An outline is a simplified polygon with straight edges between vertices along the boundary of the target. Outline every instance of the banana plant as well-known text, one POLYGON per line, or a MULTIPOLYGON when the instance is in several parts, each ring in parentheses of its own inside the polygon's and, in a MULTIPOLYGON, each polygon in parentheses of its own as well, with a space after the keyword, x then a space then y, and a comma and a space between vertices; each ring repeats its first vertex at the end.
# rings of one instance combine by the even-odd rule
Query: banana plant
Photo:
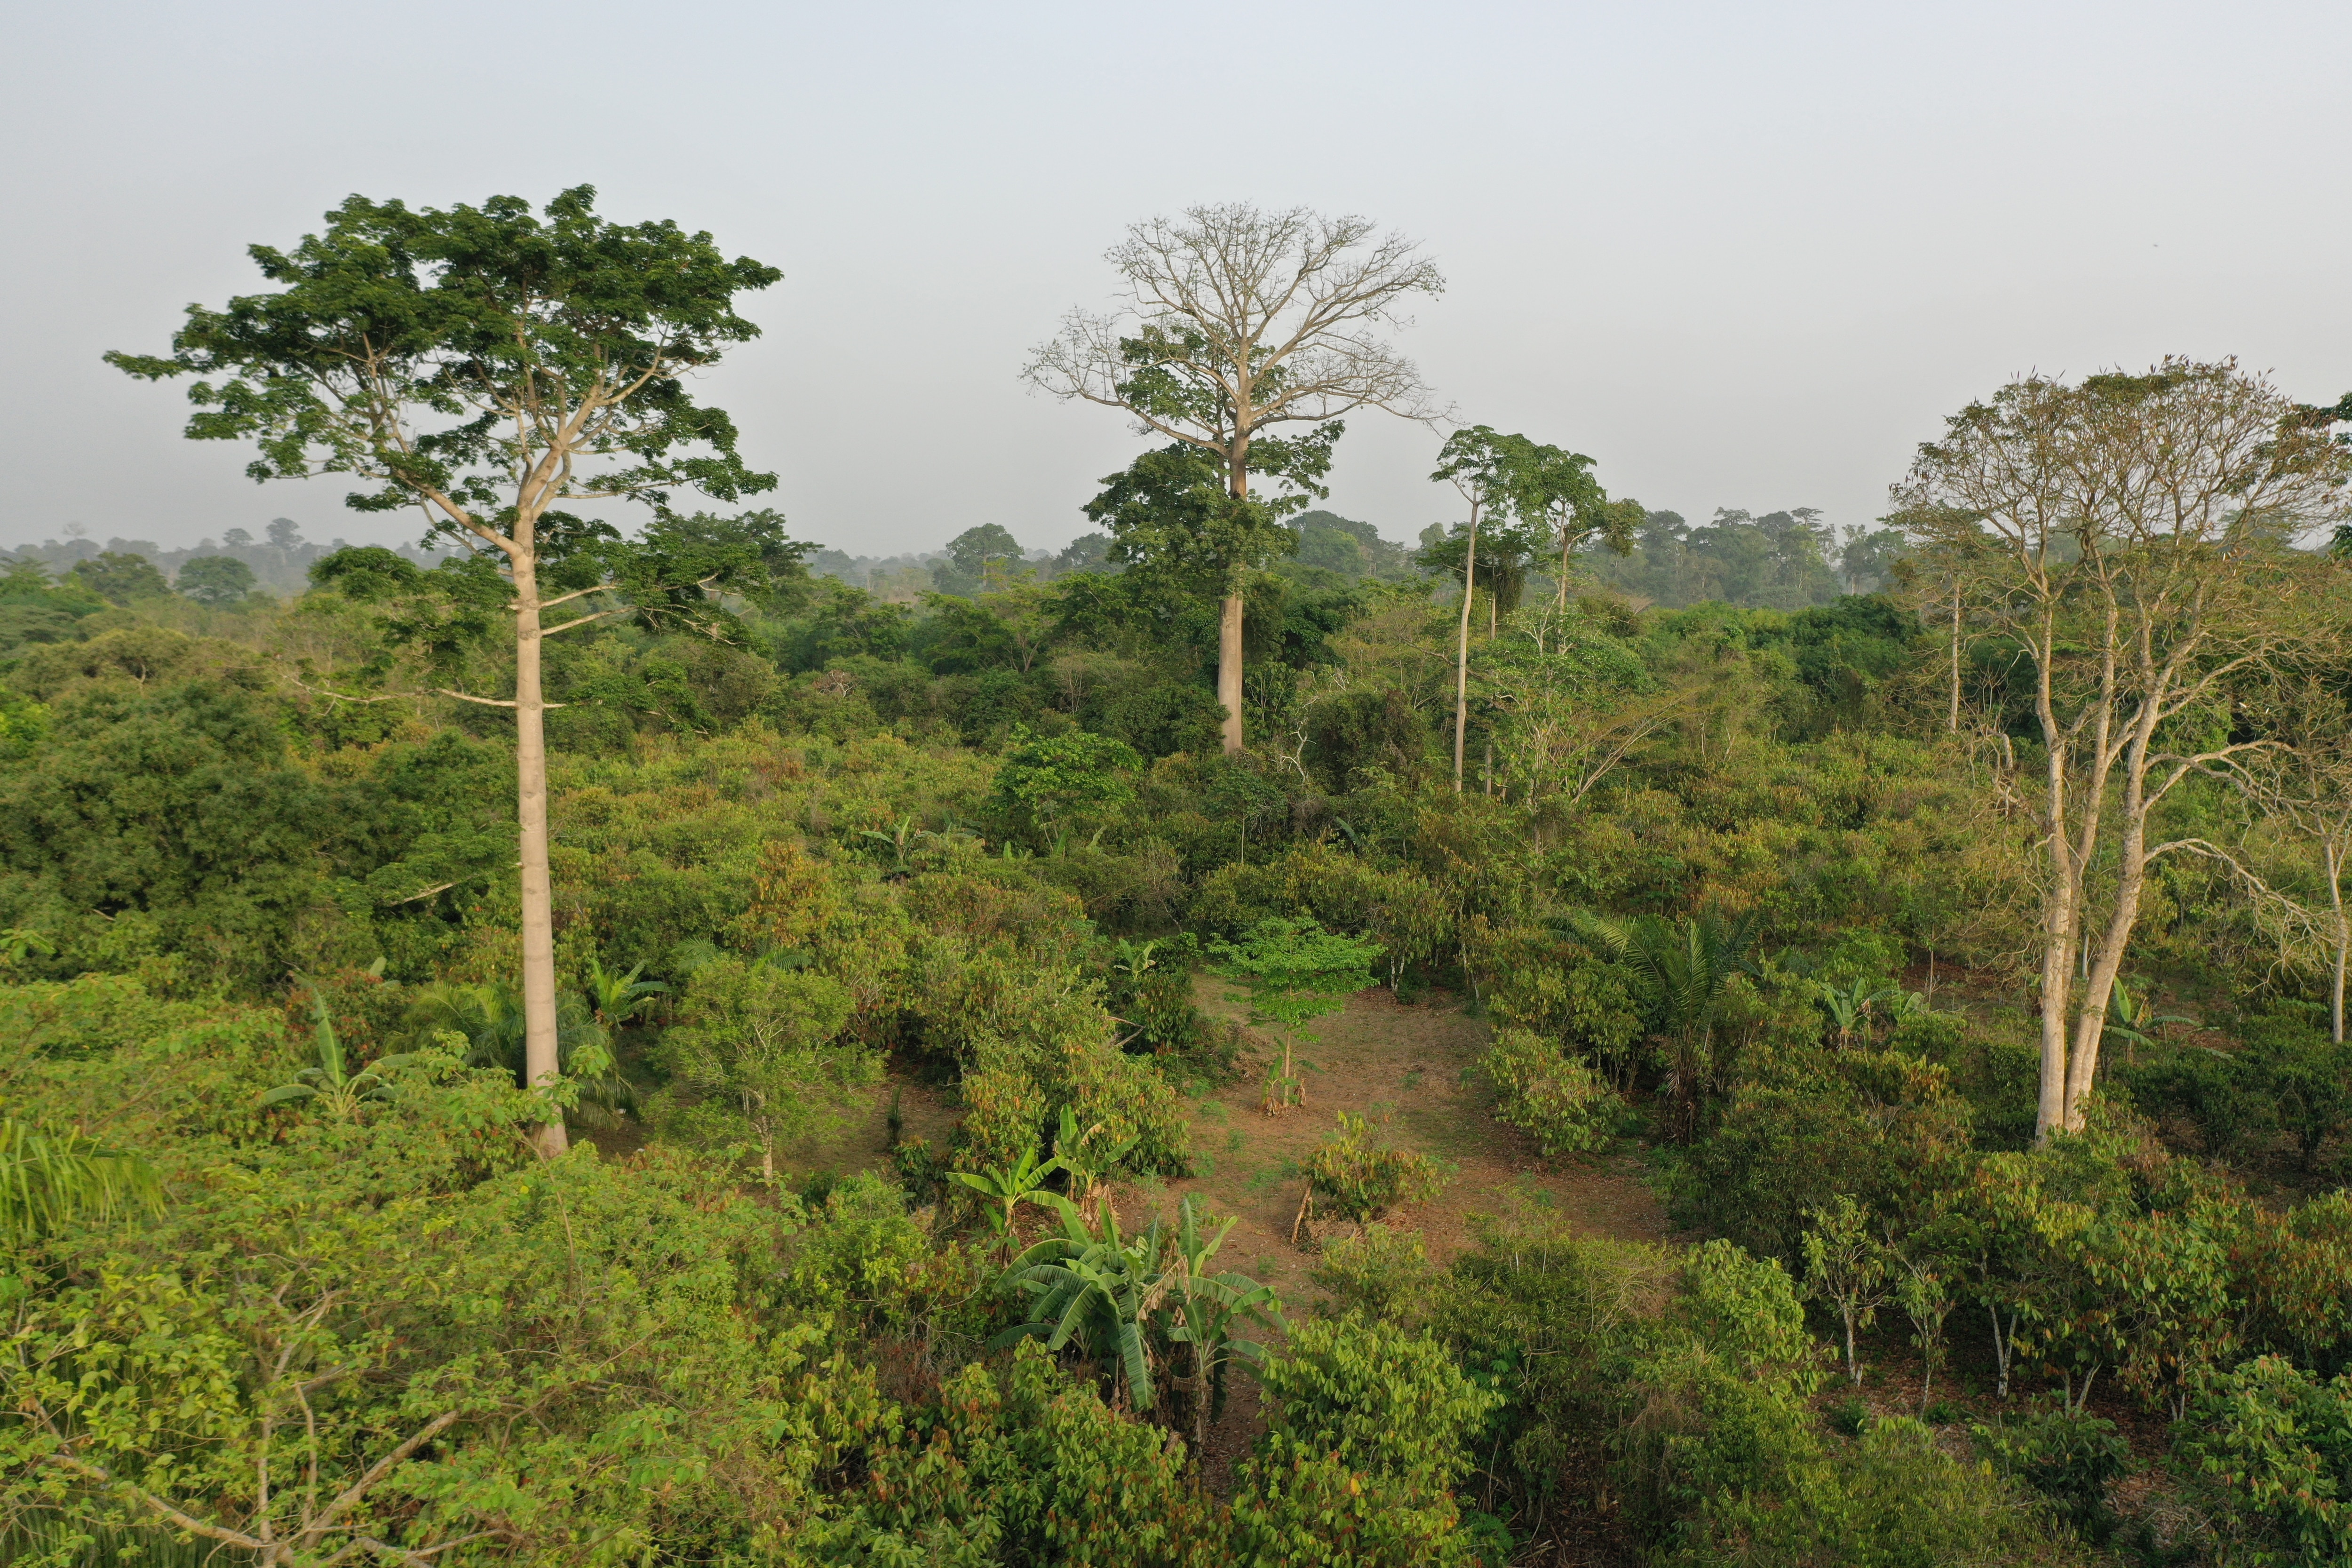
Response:
POLYGON ((1182 1381, 1192 1406, 1196 1450, 1203 1445, 1228 1364, 1236 1358, 1262 1365, 1267 1352, 1262 1341, 1240 1337, 1235 1331, 1244 1325, 1271 1331, 1279 1323, 1280 1301, 1272 1289, 1236 1272, 1209 1272, 1209 1264, 1237 1221, 1230 1215, 1207 1232, 1189 1194, 1181 1203, 1165 1287, 1170 1342, 1192 1348, 1192 1373, 1182 1381))
POLYGON ((1152 955, 1157 947, 1162 944, 1158 941, 1148 941, 1138 943, 1120 937, 1115 942, 1110 966, 1114 972, 1125 976, 1130 984, 1139 981, 1155 966, 1152 955))
POLYGON ((1040 1160, 1038 1149, 1034 1143, 1013 1165, 980 1172, 952 1172, 948 1179, 979 1193, 996 1206, 983 1211, 993 1237, 1009 1257, 1016 1239, 1013 1220, 1022 1202, 1045 1203, 1057 1195, 1045 1191, 1045 1183, 1065 1166, 1058 1157, 1040 1160))
POLYGON ((894 870, 904 871, 907 867, 909 847, 920 834, 915 826, 915 818, 910 816, 901 819, 887 832, 872 829, 863 830, 860 836, 890 847, 895 856, 894 870))
POLYGON ((609 1030, 617 1030, 643 1012, 655 996, 667 993, 669 988, 663 984, 639 979, 645 966, 640 963, 623 974, 607 971, 597 958, 589 959, 586 988, 588 999, 598 1023, 609 1030))
POLYGON ((1155 1220, 1144 1234, 1129 1240, 1121 1235, 1116 1211, 1105 1206, 1097 1229, 1090 1228, 1074 1204, 1057 1194, 1048 1194, 1061 1219, 1061 1233, 1045 1237, 1024 1252, 1000 1279, 1000 1289, 1028 1294, 1027 1321, 991 1340, 990 1349, 999 1349, 1024 1338, 1043 1338, 1049 1351, 1058 1352, 1076 1342, 1082 1352, 1108 1368, 1133 1410, 1150 1410, 1156 1402, 1146 1324, 1170 1287, 1173 1276, 1159 1265, 1164 1244, 1161 1222, 1155 1220))
MULTIPOLYGON (((2197 1020, 2184 1016, 2158 1014, 2153 995, 2144 990, 2136 999, 2120 974, 2116 977, 2110 995, 2105 1034, 2123 1039, 2127 1047, 2154 1046, 2153 1031, 2163 1025, 2177 1024, 2197 1026, 2197 1020)), ((2127 1055, 2127 1063, 2136 1057, 2136 1052, 2127 1055)))
POLYGON ((1925 1005, 1917 995, 1892 984, 1857 978, 1843 990, 1823 982, 1818 984, 1816 994, 1835 1029, 1841 1043, 1849 1043, 1857 1033, 1867 1035, 1874 1013, 1892 1021, 1900 1020, 1925 1005))
POLYGON ((266 1092, 259 1102, 265 1107, 310 1100, 333 1121, 353 1121, 364 1101, 382 1098, 391 1083, 387 1074, 418 1059, 420 1053, 403 1053, 387 1056, 355 1073, 348 1071, 345 1056, 322 994, 313 986, 314 1042, 319 1059, 317 1066, 301 1069, 296 1080, 266 1092))
POLYGON ((1055 1148, 1055 1161, 1068 1174, 1068 1188, 1083 1216, 1091 1224, 1100 1205, 1100 1189, 1108 1174, 1133 1148, 1138 1141, 1133 1137, 1113 1146, 1087 1146, 1106 1130, 1100 1122, 1081 1131, 1073 1109, 1066 1104, 1061 1110, 1055 1148))

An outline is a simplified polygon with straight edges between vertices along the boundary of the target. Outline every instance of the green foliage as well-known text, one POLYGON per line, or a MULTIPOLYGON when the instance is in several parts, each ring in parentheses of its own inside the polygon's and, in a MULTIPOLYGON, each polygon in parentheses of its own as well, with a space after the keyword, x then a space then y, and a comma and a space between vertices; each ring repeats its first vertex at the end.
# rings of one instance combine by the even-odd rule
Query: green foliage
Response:
POLYGON ((2130 1450, 2113 1423, 2061 1406, 2040 1408, 2020 1421, 1979 1429, 1980 1438, 2003 1473, 2012 1476, 2051 1500, 2063 1518, 2094 1544, 2105 1545, 2116 1531, 2116 1517, 2109 1502, 2109 1488, 2129 1469, 2130 1450))
POLYGON ((1340 1111, 1338 1131, 1316 1146, 1302 1165, 1309 1192, 1324 1209, 1358 1223, 1377 1219, 1400 1203, 1420 1203, 1433 1199, 1444 1185, 1445 1174, 1426 1156, 1379 1143, 1364 1118, 1340 1111))
POLYGON ((2276 1564, 2341 1561, 2352 1549, 2352 1379, 2342 1374, 2325 1384, 2278 1356, 2255 1357, 2221 1378, 2198 1402, 2178 1451, 2185 1478, 2212 1510, 2223 1563, 2276 1564))
POLYGON ((1376 1321, 1413 1323, 1432 1276, 1426 1247, 1419 1232, 1370 1223, 1355 1235, 1342 1237, 1324 1247, 1309 1276, 1317 1285, 1329 1293, 1339 1311, 1361 1313, 1376 1321))
POLYGON ((1624 1111, 1622 1102, 1606 1080, 1590 1066, 1565 1054, 1559 1047, 1525 1029, 1504 1029, 1480 1063, 1498 1090, 1497 1117, 1536 1137, 1547 1156, 1558 1156, 1599 1151, 1613 1141, 1624 1111))
POLYGON ((594 214, 592 186, 561 193, 539 217, 514 196, 441 210, 351 196, 289 252, 257 245, 251 254, 276 292, 240 297, 221 310, 193 305, 166 357, 110 353, 117 367, 150 380, 193 374, 191 437, 255 441, 257 479, 339 471, 373 487, 352 498, 362 510, 399 510, 430 490, 490 517, 510 503, 509 429, 497 418, 532 377, 549 377, 582 394, 624 366, 672 373, 646 377, 603 410, 590 449, 614 461, 592 488, 618 495, 686 483, 724 499, 774 482, 742 467, 726 416, 697 406, 683 374, 758 331, 732 308, 736 292, 767 287, 781 274, 752 260, 727 260, 707 235, 688 235, 671 223, 615 224, 594 214), (453 416, 426 438, 396 443, 363 410, 453 416), (463 418, 468 406, 492 417, 463 418))
POLYGON ((1352 1468, 1406 1483, 1423 1494, 1446 1490, 1475 1464, 1469 1444, 1501 1403, 1500 1396, 1473 1385, 1437 1341, 1359 1318, 1296 1324, 1286 1355, 1268 1362, 1260 1375, 1266 1394, 1276 1405, 1260 1455, 1276 1460, 1334 1456, 1352 1468))
POLYGON ((1801 1244, 1809 1293, 1829 1303, 1839 1315, 1843 1331, 1843 1348, 1850 1384, 1858 1389, 1864 1375, 1856 1344, 1857 1332, 1873 1327, 1877 1310, 1893 1294, 1897 1262, 1884 1243, 1871 1234, 1871 1215, 1849 1195, 1842 1194, 1827 1207, 1812 1211, 1801 1244))
POLYGON ((160 1207, 162 1186, 153 1167, 138 1155, 115 1151, 76 1132, 57 1131, 9 1116, 0 1116, 0 1229, 13 1245, 22 1246, 70 1221, 110 1219, 119 1213, 160 1207))
POLYGON ((1217 973, 1244 982, 1249 988, 1252 1022, 1277 1028, 1284 1046, 1281 1062, 1269 1072, 1267 1101, 1271 1109, 1304 1103, 1304 1086, 1293 1071, 1293 1046, 1310 1021, 1342 1011, 1349 995, 1372 984, 1370 967, 1381 955, 1381 944, 1327 931, 1314 921, 1276 918, 1256 921, 1237 943, 1214 938, 1207 947, 1217 973))
POLYGON ((842 1039, 854 1003, 846 988, 826 975, 776 963, 722 957, 696 971, 682 999, 678 1024, 665 1033, 656 1058, 677 1086, 656 1118, 698 1141, 720 1144, 743 1132, 758 1151, 762 1179, 774 1179, 777 1147, 824 1112, 829 1101, 879 1077, 879 1063, 857 1041, 842 1039))
POLYGON ((81 586, 112 605, 126 605, 137 600, 161 597, 170 593, 170 586, 161 572, 142 554, 108 552, 76 563, 68 574, 81 586))
POLYGON ((866 1455, 873 1479, 837 1517, 815 1524, 799 1542, 815 1562, 876 1568, 980 1568, 983 1565, 1050 1563, 1101 1568, 1202 1568, 1230 1561, 1226 1528, 1184 1471, 1182 1445, 1164 1443, 1159 1430, 1115 1415, 1032 1343, 1016 1348, 1009 1369, 970 1363, 946 1381, 935 1411, 887 1414, 866 1455))
POLYGON ((255 589, 256 578, 250 567, 245 562, 230 555, 198 556, 184 563, 177 573, 174 586, 178 593, 201 604, 215 607, 227 607, 242 601, 255 589))
POLYGON ((1143 765, 1132 748, 1115 739, 1075 730, 1042 737, 1017 731, 998 776, 997 792, 1009 812, 1033 830, 1118 806, 1134 798, 1129 776, 1143 765))

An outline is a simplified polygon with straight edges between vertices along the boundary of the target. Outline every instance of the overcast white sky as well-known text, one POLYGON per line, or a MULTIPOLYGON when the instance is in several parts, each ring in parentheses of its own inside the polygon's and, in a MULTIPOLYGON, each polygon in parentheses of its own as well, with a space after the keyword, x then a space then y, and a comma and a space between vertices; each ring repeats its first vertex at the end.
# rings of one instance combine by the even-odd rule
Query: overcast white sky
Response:
MULTIPOLYGON (((1142 444, 1111 413, 1027 395, 1015 372, 1068 306, 1106 302, 1105 248, 1135 219, 1218 199, 1360 212, 1424 240, 1451 281, 1401 341, 1463 416, 1591 452, 1610 489, 1702 520, 1717 507, 1821 506, 1839 524, 1864 523, 1940 416, 2012 374, 2234 353, 2309 402, 2352 389, 2347 126, 2352 5, 2330 3, 1475 5, 608 4, 81 4, 13 5, 0 22, 0 545, 61 535, 67 523, 175 545, 286 514, 316 537, 392 538, 415 530, 343 510, 336 481, 254 486, 234 446, 182 440, 179 389, 132 382, 99 363, 103 349, 162 350, 184 305, 253 289, 247 243, 290 243, 348 192, 434 205, 594 183, 614 218, 673 217, 787 273, 749 307, 767 333, 709 379, 800 535, 868 554, 934 547, 968 525, 995 521, 1028 545, 1057 546, 1085 526, 1076 509, 1142 444)), ((1435 436, 1366 416, 1341 445, 1331 506, 1402 539, 1452 510, 1427 480, 1435 436)))

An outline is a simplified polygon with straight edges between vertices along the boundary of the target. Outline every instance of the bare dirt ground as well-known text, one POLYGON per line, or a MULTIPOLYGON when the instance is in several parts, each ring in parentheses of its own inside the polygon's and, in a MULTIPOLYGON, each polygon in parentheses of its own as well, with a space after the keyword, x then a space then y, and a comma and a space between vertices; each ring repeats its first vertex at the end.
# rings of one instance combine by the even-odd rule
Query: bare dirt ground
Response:
MULTIPOLYGON (((1385 1223, 1420 1231, 1433 1262, 1441 1266, 1473 1243, 1478 1220, 1559 1221, 1576 1231, 1628 1239, 1661 1239, 1668 1234, 1664 1213, 1631 1157, 1567 1164, 1545 1162, 1531 1142, 1492 1119, 1492 1089, 1475 1066, 1488 1045, 1489 1028, 1447 998, 1405 1006, 1382 988, 1351 996, 1344 1012, 1318 1022, 1315 1040, 1300 1042, 1307 1103, 1274 1117, 1263 1111, 1260 1081, 1265 1058, 1279 1047, 1252 1030, 1244 1038, 1257 1058, 1235 1082, 1192 1093, 1193 1173, 1185 1178, 1119 1189, 1121 1218, 1147 1223, 1153 1214, 1171 1217, 1186 1194, 1216 1215, 1239 1218, 1217 1261, 1275 1287, 1291 1310, 1303 1309, 1320 1295, 1306 1278, 1320 1245, 1354 1228, 1311 1219, 1299 1245, 1290 1239, 1302 1193, 1301 1164, 1314 1146, 1336 1132, 1338 1112, 1364 1116, 1388 1142, 1436 1159, 1451 1176, 1436 1200, 1396 1210, 1385 1223)), ((1242 1019, 1245 1007, 1220 983, 1204 977, 1197 984, 1196 1004, 1216 1017, 1242 1019)))
MULTIPOLYGON (((1244 1069, 1233 1083, 1186 1088, 1194 1152, 1191 1175, 1118 1185, 1112 1196, 1124 1228, 1173 1216, 1187 1194, 1217 1216, 1237 1218, 1216 1263, 1275 1287, 1288 1318, 1308 1316, 1324 1295, 1308 1278, 1322 1245, 1354 1229, 1313 1220, 1298 1244, 1290 1237, 1303 1187, 1299 1166, 1314 1146, 1336 1131, 1339 1111, 1364 1116, 1389 1142, 1438 1160, 1450 1177, 1436 1200, 1395 1210, 1384 1223, 1421 1233, 1432 1262, 1441 1266, 1475 1243, 1480 1221, 1559 1224, 1576 1232, 1630 1240, 1670 1239, 1669 1221, 1632 1154, 1573 1162, 1546 1162, 1531 1141, 1493 1119, 1493 1089, 1475 1065, 1488 1046, 1489 1027, 1444 994, 1407 1005, 1378 987, 1350 997, 1343 1013, 1320 1020, 1297 1051, 1307 1104, 1272 1117, 1262 1110, 1261 1074, 1274 1041, 1245 1029, 1244 1069)), ((950 1093, 897 1078, 861 1097, 845 1115, 782 1152, 786 1170, 890 1171, 888 1110, 896 1095, 907 1137, 924 1136, 943 1151, 957 1111, 950 1093)), ((1200 1458, 1212 1491, 1230 1492, 1234 1466, 1265 1427, 1256 1382, 1244 1374, 1234 1378, 1227 1406, 1200 1458)), ((1214 1017, 1242 1021, 1247 1009, 1225 984, 1205 977, 1196 983, 1196 1004, 1214 1017)), ((1024 1218, 1024 1229, 1043 1224, 1042 1212, 1024 1218)))

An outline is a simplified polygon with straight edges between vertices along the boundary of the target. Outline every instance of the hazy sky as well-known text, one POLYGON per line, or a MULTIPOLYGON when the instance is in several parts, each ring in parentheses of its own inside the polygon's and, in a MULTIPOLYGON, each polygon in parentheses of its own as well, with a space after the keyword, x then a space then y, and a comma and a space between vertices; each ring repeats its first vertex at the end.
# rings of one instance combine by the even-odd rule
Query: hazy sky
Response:
MULTIPOLYGON (((593 183, 614 218, 672 217, 787 274, 749 306, 767 333, 709 379, 800 535, 869 554, 935 546, 968 525, 995 521, 1028 545, 1057 546, 1085 526, 1076 509, 1142 444, 1111 412, 1029 395, 1015 373, 1068 306, 1107 302, 1106 249, 1132 220, 1220 199, 1360 212, 1424 240, 1450 279, 1401 341, 1462 416, 1589 451, 1610 489, 1701 520, 1717 507, 1822 506, 1834 523, 1864 523, 1940 416, 2012 374, 2234 353, 2309 402, 2352 389, 2347 123, 2352 4, 2123 4, 1244 5, 351 4, 26 4, 0 18, 0 544, 59 535, 68 522, 173 545, 287 514, 316 538, 415 532, 343 510, 335 480, 255 487, 232 444, 183 441, 180 391, 130 381, 99 363, 103 349, 162 350, 184 305, 254 288, 247 242, 290 243, 348 192, 435 205, 593 183)), ((1341 445, 1331 506, 1402 539, 1452 510, 1425 479, 1438 438, 1423 428, 1362 416, 1341 445)))

